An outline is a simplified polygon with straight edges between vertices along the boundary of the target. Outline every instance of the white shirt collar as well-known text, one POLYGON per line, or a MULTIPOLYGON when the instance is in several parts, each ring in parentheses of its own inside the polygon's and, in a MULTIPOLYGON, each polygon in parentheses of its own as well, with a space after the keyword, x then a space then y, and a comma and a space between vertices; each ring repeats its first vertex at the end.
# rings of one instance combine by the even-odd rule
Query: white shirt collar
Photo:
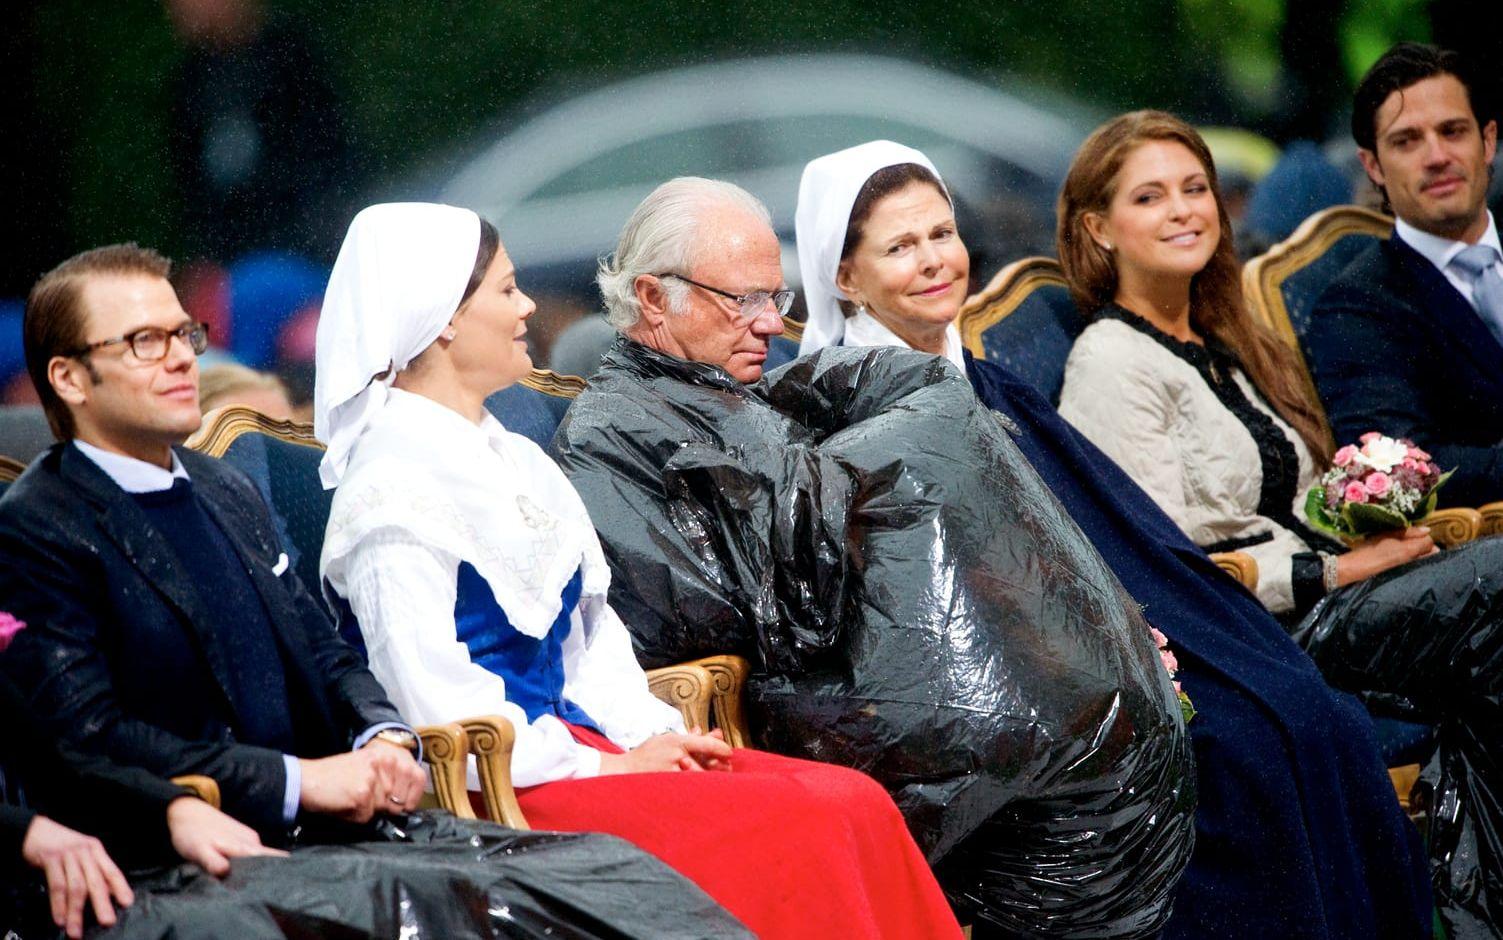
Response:
MULTIPOLYGON (((889 328, 863 309, 857 312, 845 321, 843 344, 851 346, 895 346, 909 348, 909 344, 889 328)), ((964 373, 965 369, 963 346, 956 325, 952 322, 947 328, 945 334, 945 357, 964 373)))
POLYGON ((170 470, 142 460, 106 450, 75 438, 72 443, 80 452, 94 463, 127 493, 150 493, 170 489, 176 479, 191 479, 175 452, 171 452, 172 465, 170 470))
MULTIPOLYGON (((1400 218, 1395 220, 1395 232, 1403 241, 1428 260, 1443 273, 1448 273, 1448 265, 1468 244, 1428 233, 1420 230, 1400 218)), ((1503 258, 1503 250, 1494 218, 1489 210, 1487 229, 1477 244, 1491 245, 1503 258)))

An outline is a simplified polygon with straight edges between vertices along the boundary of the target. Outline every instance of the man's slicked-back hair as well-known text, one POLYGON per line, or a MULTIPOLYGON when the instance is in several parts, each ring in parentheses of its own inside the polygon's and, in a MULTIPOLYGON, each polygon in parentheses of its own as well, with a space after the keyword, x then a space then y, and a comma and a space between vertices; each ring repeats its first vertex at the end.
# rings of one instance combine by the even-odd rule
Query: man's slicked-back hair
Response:
POLYGON ((87 342, 84 332, 86 319, 82 301, 82 286, 89 277, 107 275, 137 275, 167 279, 171 271, 171 261, 152 249, 126 243, 90 249, 71 257, 43 275, 30 290, 23 317, 23 348, 27 369, 55 438, 69 441, 76 433, 71 413, 53 389, 48 378, 48 363, 56 356, 69 355, 87 342))
POLYGON ((1354 94, 1351 128, 1353 138, 1360 148, 1376 152, 1376 114, 1388 97, 1426 79, 1439 75, 1450 75, 1459 81, 1467 92, 1470 106, 1480 128, 1493 117, 1492 102, 1478 99, 1484 93, 1485 83, 1476 80, 1468 63, 1459 53, 1431 45, 1402 41, 1385 52, 1362 78, 1354 94))
MULTIPOLYGON (((741 187, 727 182, 697 177, 678 177, 660 185, 639 204, 624 225, 614 253, 600 260, 597 277, 608 320, 619 332, 633 328, 642 316, 635 290, 636 281, 639 276, 672 273, 688 275, 693 267, 699 222, 710 208, 725 206, 739 208, 771 226, 770 214, 761 202, 741 187)), ((663 284, 671 309, 681 310, 688 287, 671 279, 663 284)))

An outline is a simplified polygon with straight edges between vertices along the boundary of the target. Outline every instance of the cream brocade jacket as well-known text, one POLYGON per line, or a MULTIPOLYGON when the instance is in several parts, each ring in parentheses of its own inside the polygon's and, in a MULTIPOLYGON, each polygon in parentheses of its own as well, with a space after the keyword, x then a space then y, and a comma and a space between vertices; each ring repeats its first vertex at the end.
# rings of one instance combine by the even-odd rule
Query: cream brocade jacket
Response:
POLYGON ((1302 440, 1273 410, 1225 351, 1177 341, 1122 308, 1109 307, 1077 338, 1067 362, 1058 412, 1125 470, 1196 543, 1209 552, 1242 551, 1255 558, 1259 568, 1258 598, 1273 613, 1287 613, 1295 608, 1295 556, 1312 551, 1312 540, 1324 551, 1328 544, 1305 526, 1304 496, 1316 478, 1314 462, 1302 440))

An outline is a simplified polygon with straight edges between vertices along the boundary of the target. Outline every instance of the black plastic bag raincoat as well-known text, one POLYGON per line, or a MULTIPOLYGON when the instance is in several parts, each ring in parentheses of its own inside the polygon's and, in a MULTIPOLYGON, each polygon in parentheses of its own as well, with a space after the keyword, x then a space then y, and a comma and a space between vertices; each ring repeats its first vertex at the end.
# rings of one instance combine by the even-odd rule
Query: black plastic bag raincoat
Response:
POLYGON ((1323 599, 1299 627, 1295 636, 1335 686, 1367 695, 1374 710, 1436 725, 1437 752, 1425 771, 1415 796, 1426 815, 1436 910, 1453 938, 1503 937, 1503 794, 1496 789, 1503 778, 1503 567, 1503 538, 1485 538, 1349 585, 1323 599))
POLYGON ((750 704, 760 742, 771 750, 852 766, 870 773, 890 790, 953 900, 974 915, 1015 933, 1061 936, 1143 936, 1161 928, 1193 840, 1193 768, 1177 705, 1139 610, 1019 453, 1000 417, 978 404, 965 378, 941 359, 899 349, 827 349, 744 387, 718 368, 676 359, 623 339, 570 410, 554 441, 556 456, 590 510, 613 571, 611 601, 633 632, 644 664, 655 665, 719 653, 744 654, 754 662, 750 704))
POLYGON ((310 937, 460 940, 464 938, 695 938, 752 937, 750 932, 692 883, 649 854, 608 835, 523 832, 439 812, 424 812, 378 825, 384 839, 297 849, 289 858, 240 858, 225 879, 215 878, 188 864, 134 882, 138 897, 107 936, 124 940, 199 940, 310 937))

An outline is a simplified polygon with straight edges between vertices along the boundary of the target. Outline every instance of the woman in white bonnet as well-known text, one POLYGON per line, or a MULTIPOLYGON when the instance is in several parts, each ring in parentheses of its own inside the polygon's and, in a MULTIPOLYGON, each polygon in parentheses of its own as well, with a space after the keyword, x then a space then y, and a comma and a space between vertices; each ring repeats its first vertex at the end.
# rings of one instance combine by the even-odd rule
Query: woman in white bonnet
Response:
POLYGON ((326 486, 337 486, 320 566, 330 590, 347 601, 360 626, 372 670, 408 720, 428 725, 484 714, 505 715, 517 729, 512 771, 522 809, 536 828, 605 831, 627 838, 683 872, 761 936, 958 937, 958 925, 894 805, 882 787, 856 771, 726 746, 718 733, 685 728, 677 711, 651 696, 626 629, 606 600, 610 574, 588 515, 568 480, 536 444, 505 429, 484 407, 487 396, 527 375, 532 366, 523 337, 535 305, 523 292, 494 227, 467 209, 427 204, 389 204, 368 207, 353 220, 331 277, 318 329, 315 426, 328 448, 321 470, 326 486))

